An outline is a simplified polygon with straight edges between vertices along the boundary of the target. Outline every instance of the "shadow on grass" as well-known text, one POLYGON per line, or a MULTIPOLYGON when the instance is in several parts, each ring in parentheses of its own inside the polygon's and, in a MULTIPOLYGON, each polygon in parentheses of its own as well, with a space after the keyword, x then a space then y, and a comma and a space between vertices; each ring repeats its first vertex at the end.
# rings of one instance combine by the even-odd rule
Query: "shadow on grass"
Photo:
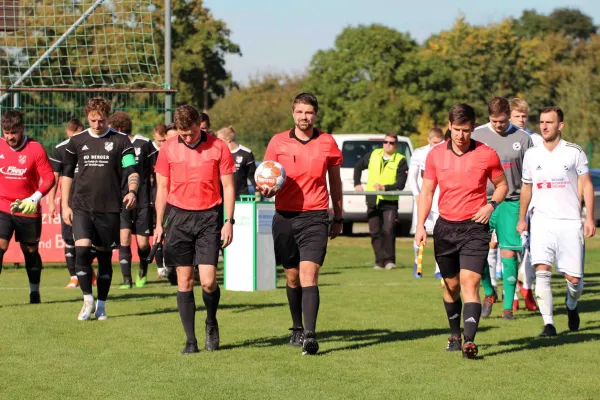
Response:
POLYGON ((594 330, 598 330, 600 326, 596 325, 591 327, 584 328, 577 332, 568 332, 562 333, 555 337, 547 338, 531 337, 533 338, 524 338, 507 341, 501 341, 496 345, 491 347, 502 346, 517 346, 508 349, 504 349, 495 351, 487 352, 479 358, 491 357, 506 354, 529 350, 533 350, 585 342, 592 341, 600 341, 600 334, 596 333, 586 333, 586 331, 594 330))
MULTIPOLYGON (((448 328, 431 328, 429 329, 423 329, 407 331, 392 331, 385 329, 349 330, 337 330, 317 332, 317 338, 320 343, 339 343, 343 346, 327 349, 319 352, 318 355, 325 355, 339 351, 354 350, 389 343, 424 339, 432 336, 449 335, 448 328)), ((220 346, 223 350, 247 347, 265 347, 286 345, 289 339, 286 335, 285 337, 268 337, 250 340, 235 344, 220 346)), ((481 327, 477 332, 484 332, 495 327, 481 327)))
MULTIPOLYGON (((258 310, 287 306, 287 303, 268 303, 264 304, 223 304, 219 306, 219 310, 233 310, 232 313, 239 313, 258 310)), ((135 317, 166 314, 173 313, 177 313, 178 311, 177 307, 167 307, 169 308, 156 309, 151 311, 117 315, 114 316, 110 316, 111 319, 128 317, 135 317)), ((202 305, 196 306, 196 311, 201 312, 205 311, 207 309, 202 305)))

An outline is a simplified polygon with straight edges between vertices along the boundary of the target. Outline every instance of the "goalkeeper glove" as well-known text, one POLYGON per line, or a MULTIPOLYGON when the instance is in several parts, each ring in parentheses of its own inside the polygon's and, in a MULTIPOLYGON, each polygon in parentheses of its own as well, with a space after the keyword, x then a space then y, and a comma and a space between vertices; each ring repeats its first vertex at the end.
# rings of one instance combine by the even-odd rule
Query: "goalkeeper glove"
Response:
POLYGON ((18 199, 11 204, 11 212, 13 213, 19 211, 23 214, 34 214, 37 210, 37 206, 43 195, 37 190, 33 195, 23 200, 18 199))

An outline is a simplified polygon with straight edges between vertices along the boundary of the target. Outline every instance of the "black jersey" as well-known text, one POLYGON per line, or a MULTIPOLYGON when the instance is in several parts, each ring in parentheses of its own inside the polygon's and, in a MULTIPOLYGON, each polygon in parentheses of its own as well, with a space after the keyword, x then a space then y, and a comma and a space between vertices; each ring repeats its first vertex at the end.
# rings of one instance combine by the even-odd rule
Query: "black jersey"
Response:
POLYGON ((158 156, 159 148, 154 141, 152 144, 156 152, 154 157, 153 158, 152 170, 151 191, 151 207, 155 207, 154 206, 156 199, 157 186, 155 185, 157 184, 156 179, 156 175, 154 169, 158 156))
MULTIPOLYGON (((136 170, 139 175, 139 185, 137 195, 136 208, 146 208, 150 207, 151 200, 151 177, 158 152, 157 151, 149 139, 140 135, 135 135, 131 141, 134 151, 136 163, 136 170)), ((123 177, 122 184, 122 195, 125 196, 129 191, 128 186, 127 177, 123 177)))
POLYGON ((232 151, 232 155, 236 166, 236 171, 234 174, 234 180, 236 197, 239 201, 239 195, 248 195, 248 179, 250 179, 252 185, 256 186, 254 176, 256 168, 255 160, 252 151, 246 147, 239 144, 237 149, 232 151))
POLYGON ((69 142, 69 138, 55 146, 52 156, 49 158, 52 168, 54 172, 59 173, 59 177, 63 175, 64 162, 65 158, 65 153, 67 145, 69 142))
POLYGON ((77 165, 77 170, 73 179, 72 198, 72 205, 73 209, 84 211, 120 213, 122 201, 121 185, 123 174, 122 158, 128 154, 134 155, 133 147, 127 135, 110 129, 103 135, 98 137, 86 130, 71 137, 66 148, 64 164, 70 166, 77 165))

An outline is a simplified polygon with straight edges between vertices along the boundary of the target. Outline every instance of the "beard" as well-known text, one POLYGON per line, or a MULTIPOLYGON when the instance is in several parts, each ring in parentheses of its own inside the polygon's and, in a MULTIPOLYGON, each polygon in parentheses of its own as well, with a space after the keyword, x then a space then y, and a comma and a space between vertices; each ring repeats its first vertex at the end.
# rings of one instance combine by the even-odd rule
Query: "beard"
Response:
POLYGON ((296 125, 300 130, 305 131, 311 129, 313 129, 312 128, 314 124, 313 124, 306 120, 301 120, 297 122, 296 125))

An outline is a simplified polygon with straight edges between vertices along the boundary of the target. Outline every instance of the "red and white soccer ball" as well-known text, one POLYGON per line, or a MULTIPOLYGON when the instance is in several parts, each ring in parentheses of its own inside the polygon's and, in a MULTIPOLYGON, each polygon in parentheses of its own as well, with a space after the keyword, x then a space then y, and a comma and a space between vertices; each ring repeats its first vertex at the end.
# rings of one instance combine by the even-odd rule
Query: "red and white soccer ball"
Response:
POLYGON ((257 168, 255 174, 255 179, 257 187, 260 187, 265 189, 270 188, 278 190, 282 187, 285 181, 286 177, 285 172, 283 166, 279 163, 275 161, 263 161, 257 168))

